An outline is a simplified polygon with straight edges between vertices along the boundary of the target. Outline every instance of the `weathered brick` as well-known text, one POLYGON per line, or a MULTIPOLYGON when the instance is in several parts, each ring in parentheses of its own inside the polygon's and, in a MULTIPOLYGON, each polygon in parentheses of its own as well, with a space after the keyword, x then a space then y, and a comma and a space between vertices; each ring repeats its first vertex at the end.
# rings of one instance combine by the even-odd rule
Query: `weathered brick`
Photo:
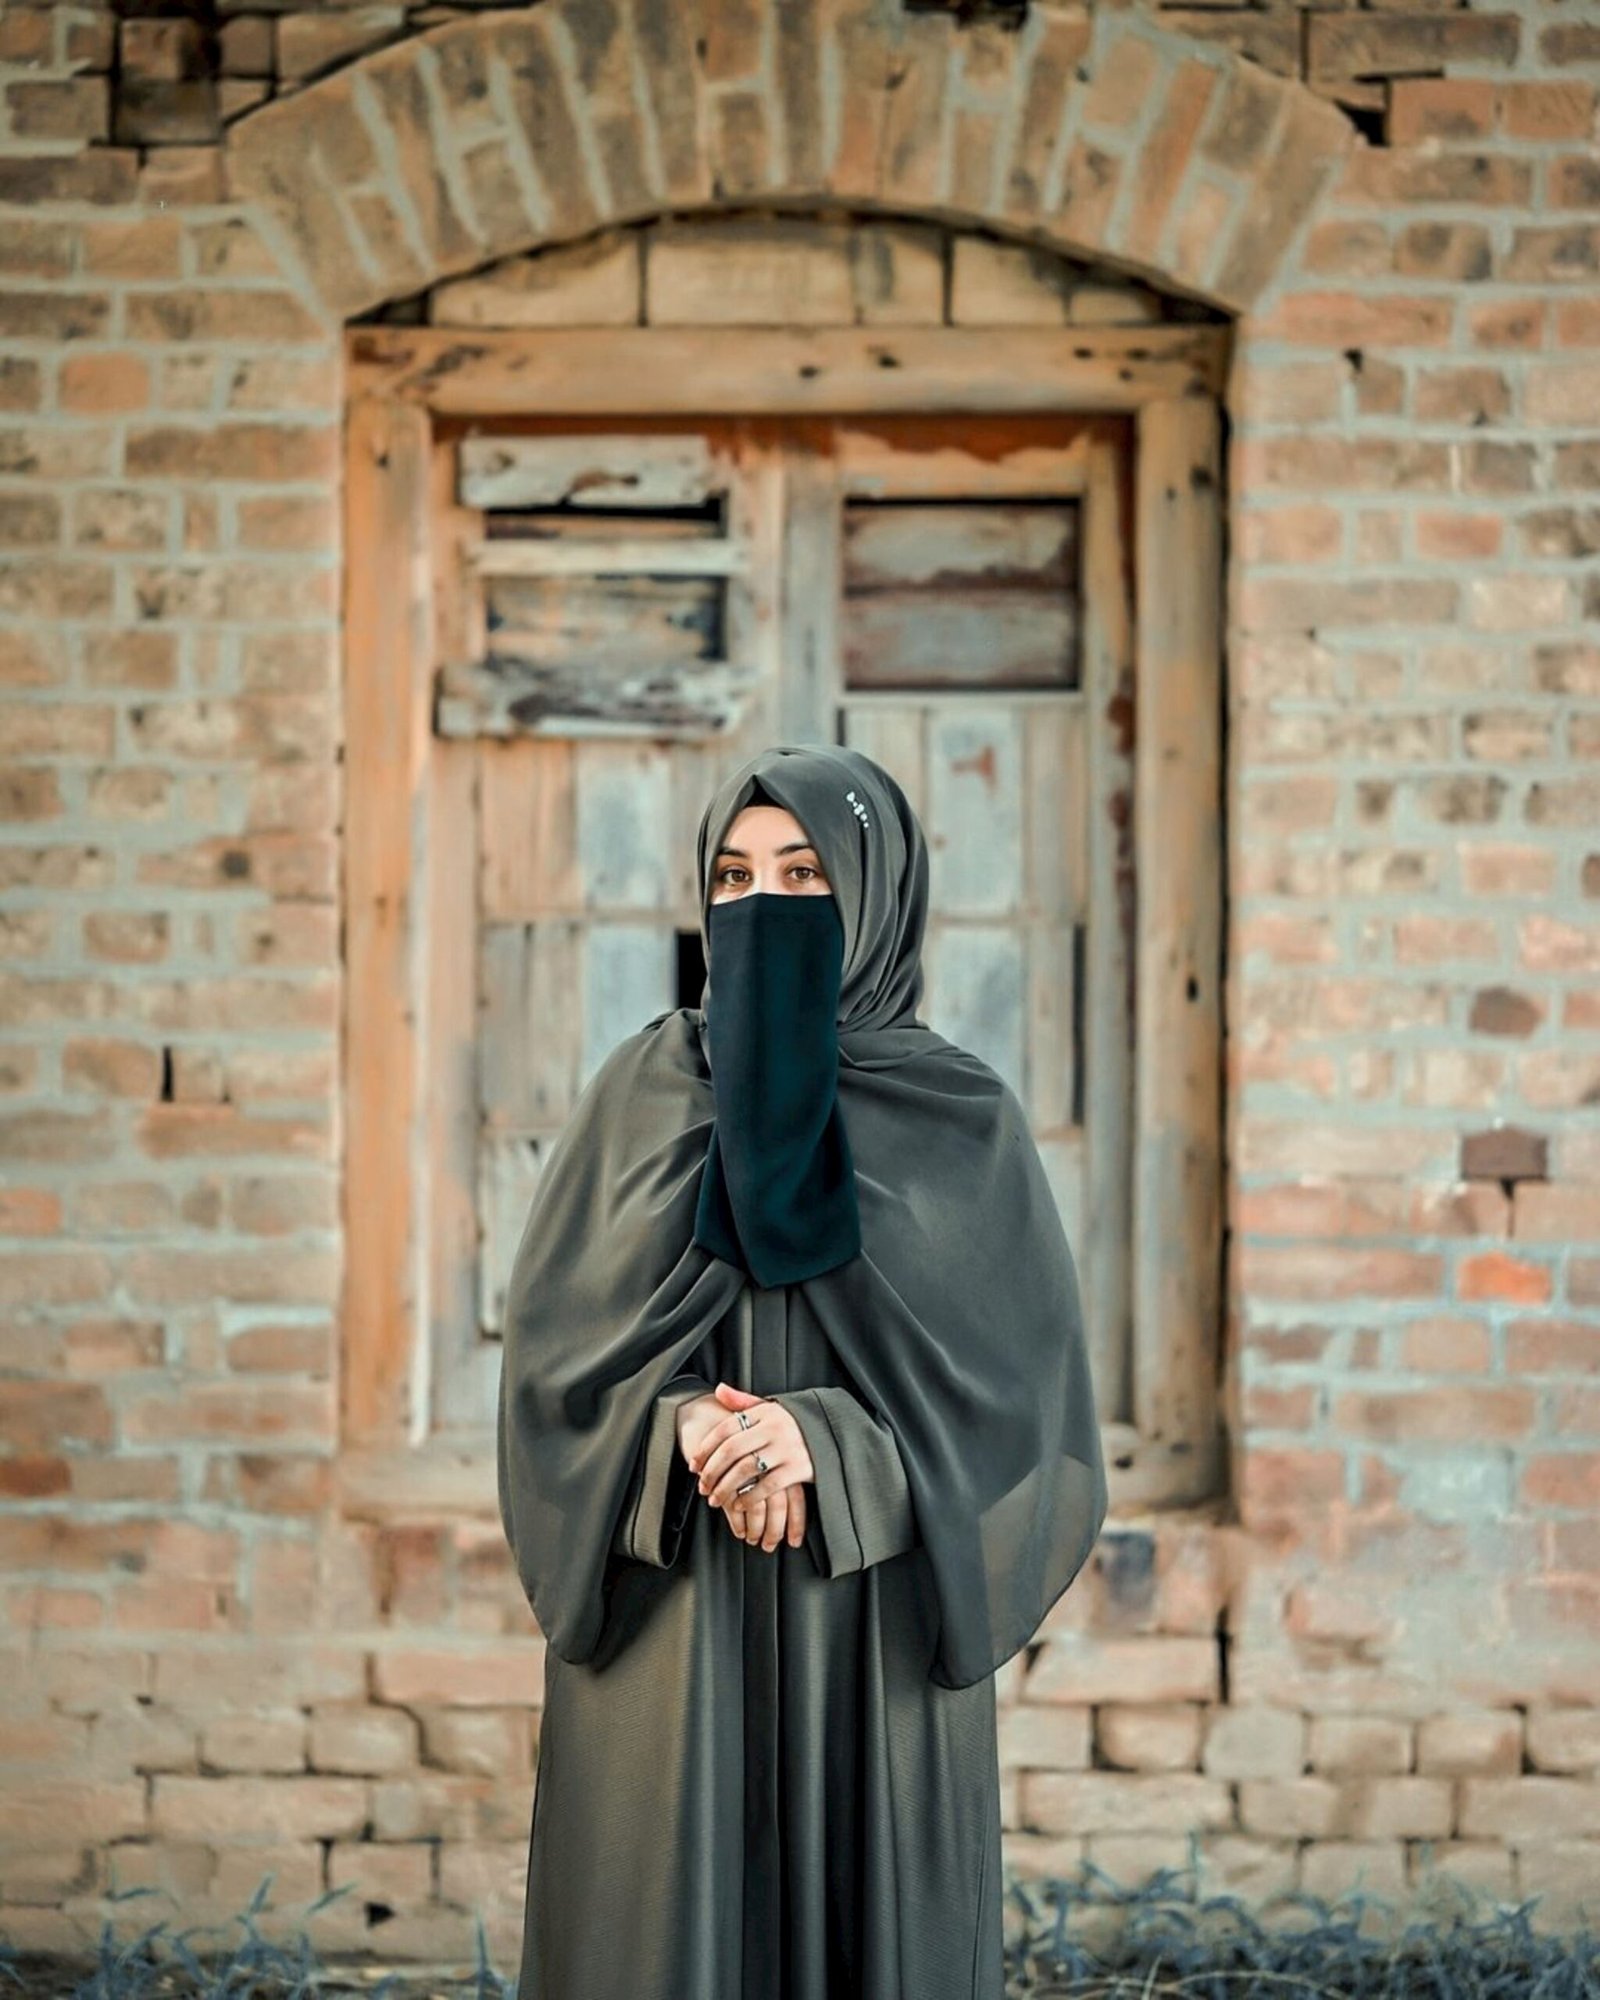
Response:
POLYGON ((12 134, 19 140, 89 143, 105 140, 109 137, 110 102, 108 80, 101 75, 12 81, 5 86, 5 99, 12 134))
POLYGON ((1023 1686, 1027 1701, 1096 1702, 1118 1700, 1141 1702, 1203 1701, 1216 1699, 1218 1664, 1215 1646, 1204 1639, 1160 1636, 1143 1639, 1108 1639, 1086 1646, 1074 1636, 1058 1635, 1046 1642, 1029 1669, 1023 1686))
POLYGON ((1412 1765, 1412 1739, 1409 1725, 1398 1719, 1375 1716, 1323 1716, 1312 1720, 1309 1742, 1309 1765, 1317 1772, 1332 1775, 1361 1775, 1406 1773, 1412 1765))
POLYGON ((168 340, 266 343, 311 342, 325 337, 325 328, 292 293, 267 289, 143 291, 131 295, 127 302, 128 333, 140 341, 168 340))
POLYGON ((351 1774, 385 1775, 411 1769, 418 1763, 420 1735, 416 1718, 401 1708, 385 1708, 356 1704, 316 1706, 310 1717, 309 1761, 314 1770, 351 1774))
MULTIPOLYGON (((182 231, 175 217, 157 216, 85 224, 82 234, 82 270, 97 278, 136 281, 176 279, 182 271, 182 231)), ((124 301, 130 315, 139 294, 124 301)))
POLYGON ((130 428, 126 446, 125 470, 134 476, 235 480, 254 483, 313 480, 332 476, 337 461, 338 433, 328 426, 233 422, 130 428))
POLYGON ((276 1837, 312 1840, 360 1835, 368 1812, 367 1786, 361 1779, 310 1775, 268 1776, 234 1774, 222 1785, 202 1776, 158 1774, 152 1779, 150 1829, 168 1838, 230 1842, 276 1837))
POLYGON ((401 7, 378 5, 352 8, 330 16, 307 11, 288 13, 277 25, 277 69, 280 76, 298 82, 339 65, 393 38, 401 29, 404 17, 401 7))
POLYGON ((1096 1743, 1099 1763, 1121 1770, 1190 1771, 1198 1765, 1203 1729, 1203 1710, 1195 1703, 1124 1705, 1105 1703, 1096 1709, 1096 1743))
POLYGON ((152 1097, 159 1092, 162 1072, 161 1051, 147 1045, 117 1040, 77 1038, 66 1043, 62 1052, 62 1077, 68 1092, 84 1092, 98 1095, 152 1097))
POLYGON ((1600 1708, 1541 1706, 1530 1706, 1526 1718, 1527 1751, 1530 1764, 1538 1771, 1592 1778, 1600 1774, 1600 1708))
POLYGON ((1593 1786, 1571 1785, 1551 1776, 1523 1775, 1507 1777, 1465 1777, 1461 1782, 1459 1831, 1463 1834, 1516 1842, 1522 1840, 1543 1841, 1566 1835, 1592 1836, 1600 1831, 1600 1790, 1593 1786))
POLYGON ((193 75, 171 78, 132 74, 120 78, 115 104, 115 137, 119 145, 180 149, 188 147, 209 149, 219 135, 219 100, 216 79, 209 75, 193 75))
POLYGON ((1457 14, 1452 12, 1417 11, 1389 13, 1310 13, 1307 17, 1307 74, 1315 79, 1336 80, 1375 75, 1393 77, 1437 71, 1451 62, 1508 65, 1516 60, 1520 44, 1521 19, 1514 13, 1457 14))
POLYGON ((449 1702, 455 1706, 500 1708, 533 1699, 539 1692, 542 1671, 538 1657, 522 1644, 497 1647, 438 1649, 382 1648, 373 1655, 373 1691, 379 1700, 410 1706, 420 1702, 449 1702))
POLYGON ((1337 1901, 1352 1893, 1403 1901, 1409 1885, 1405 1849, 1402 1841, 1315 1839, 1303 1850, 1299 1887, 1304 1894, 1337 1901))
POLYGON ((1465 1711, 1459 1714, 1425 1717, 1417 1725, 1416 1760, 1418 1772, 1442 1776, 1483 1776, 1519 1773, 1522 1765, 1522 1718, 1518 1712, 1489 1712, 1478 1714, 1465 1711))
POLYGON ((1226 1827, 1232 1823, 1232 1805, 1226 1784, 1197 1774, 1164 1772, 1152 1777, 1094 1771, 1081 1773, 1023 1772, 1021 1782, 1021 1810, 1025 1826, 1043 1832, 1114 1833, 1167 1830, 1174 1824, 1173 1813, 1182 1814, 1181 1824, 1198 1828, 1226 1827))

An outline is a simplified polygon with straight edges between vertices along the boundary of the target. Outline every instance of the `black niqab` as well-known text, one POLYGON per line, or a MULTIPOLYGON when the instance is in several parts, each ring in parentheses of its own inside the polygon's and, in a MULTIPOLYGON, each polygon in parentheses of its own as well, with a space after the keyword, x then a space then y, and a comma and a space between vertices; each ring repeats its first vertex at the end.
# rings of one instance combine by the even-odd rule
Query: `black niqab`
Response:
POLYGON ((837 1020, 844 935, 834 895, 757 892, 713 903, 707 917, 717 980, 706 1010, 709 1062, 716 1110, 697 1207, 694 1240, 768 1288, 813 1277, 853 1258, 862 1246, 854 1173, 838 1095, 839 1054, 837 1020))

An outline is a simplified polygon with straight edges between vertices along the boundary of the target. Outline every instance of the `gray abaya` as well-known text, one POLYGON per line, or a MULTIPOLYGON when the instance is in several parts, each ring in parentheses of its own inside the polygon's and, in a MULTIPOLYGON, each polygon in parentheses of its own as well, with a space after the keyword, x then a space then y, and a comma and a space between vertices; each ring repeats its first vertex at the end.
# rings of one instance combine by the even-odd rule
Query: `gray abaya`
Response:
MULTIPOLYGON (((1089 1557, 1108 1497, 1074 1262, 1021 1099, 989 1066, 917 1019, 929 873, 924 832, 893 776, 852 747, 799 744, 769 748, 728 776, 706 807, 697 840, 705 944, 716 843, 757 784, 792 811, 816 846, 841 920, 837 1088, 859 1211, 861 1250, 795 1281, 765 1283, 698 1240, 696 1221, 718 1107, 708 1053, 715 953, 700 1008, 670 1009, 616 1046, 586 1086, 544 1165, 507 1284, 499 1417, 500 1513, 524 1589, 546 1640, 546 1690, 518 2000, 999 2000, 1003 1990, 995 1669, 1024 1646, 1089 1557), (802 1546, 749 1547, 703 1499, 676 1442, 677 1407, 721 1382, 784 1402, 803 1432, 814 1468, 802 1546)), ((802 942, 801 925, 760 911, 760 937, 802 942)))
POLYGON ((798 1286, 746 1286, 694 1359, 657 1397, 634 1488, 614 1538, 613 1641, 601 1662, 575 1666, 547 1651, 545 1711, 531 1841, 519 2000, 1002 2000, 1001 1837, 994 1677, 949 1690, 928 1679, 937 1623, 898 1449, 850 1389, 798 1286), (804 1544, 767 1551, 742 1543, 701 1496, 676 1444, 676 1407, 721 1378, 784 1402, 802 1427, 815 1468, 804 1544))

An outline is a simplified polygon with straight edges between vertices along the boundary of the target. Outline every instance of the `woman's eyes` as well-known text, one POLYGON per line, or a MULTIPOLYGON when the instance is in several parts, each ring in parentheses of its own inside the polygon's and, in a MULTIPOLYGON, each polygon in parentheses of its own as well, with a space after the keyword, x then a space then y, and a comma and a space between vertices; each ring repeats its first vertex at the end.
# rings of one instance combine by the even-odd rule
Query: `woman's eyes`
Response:
MULTIPOLYGON (((728 884, 734 877, 747 875, 747 871, 736 865, 732 865, 721 870, 716 877, 718 884, 728 884)), ((821 870, 809 864, 794 864, 788 872, 793 876, 801 876, 809 878, 819 877, 821 870)))

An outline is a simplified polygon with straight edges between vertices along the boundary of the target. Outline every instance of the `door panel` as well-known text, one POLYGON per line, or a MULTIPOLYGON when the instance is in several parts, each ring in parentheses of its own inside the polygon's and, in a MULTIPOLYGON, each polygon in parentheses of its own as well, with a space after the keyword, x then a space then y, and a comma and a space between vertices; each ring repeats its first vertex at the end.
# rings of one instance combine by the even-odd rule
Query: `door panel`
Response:
POLYGON ((435 753, 468 760, 476 874, 477 1088, 458 1110, 477 1136, 474 1324, 434 1331, 433 1423, 445 1427, 491 1420, 504 1281, 540 1167, 584 1083, 614 1044, 660 1010, 700 998, 694 840, 703 801, 730 767, 769 741, 809 737, 855 744, 893 772, 922 818, 930 843, 930 910, 921 1019, 990 1062, 1023 1099, 1079 1260, 1097 1346, 1110 1355, 1125 1341, 1126 1241, 1090 1247, 1096 1222, 1125 1212, 1130 1140, 1124 1010, 1132 903, 1125 851, 1131 777, 1118 519, 1088 475, 1126 448, 1114 420, 806 417, 644 429, 520 424, 447 433, 452 623, 441 641, 435 753))

